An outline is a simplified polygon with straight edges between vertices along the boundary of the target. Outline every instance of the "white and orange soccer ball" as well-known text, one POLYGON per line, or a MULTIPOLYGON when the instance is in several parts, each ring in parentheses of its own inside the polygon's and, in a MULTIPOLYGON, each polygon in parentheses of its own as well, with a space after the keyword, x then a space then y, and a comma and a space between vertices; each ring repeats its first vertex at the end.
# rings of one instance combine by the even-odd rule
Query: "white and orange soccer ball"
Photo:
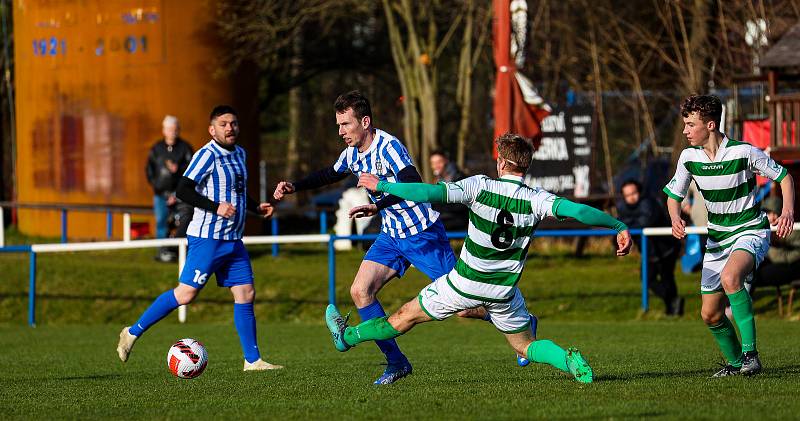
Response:
POLYGON ((170 372, 178 378, 191 379, 200 376, 207 366, 208 358, 206 349, 202 343, 190 338, 186 338, 178 341, 170 347, 167 357, 167 364, 170 372))

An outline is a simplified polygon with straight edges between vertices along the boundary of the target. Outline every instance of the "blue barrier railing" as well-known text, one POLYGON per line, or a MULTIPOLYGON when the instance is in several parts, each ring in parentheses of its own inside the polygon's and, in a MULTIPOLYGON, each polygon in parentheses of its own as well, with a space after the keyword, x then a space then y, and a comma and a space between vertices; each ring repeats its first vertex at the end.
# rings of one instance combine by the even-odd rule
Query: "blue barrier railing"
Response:
MULTIPOLYGON (((28 321, 30 326, 35 326, 36 272, 37 249, 43 252, 53 252, 53 245, 18 245, 12 246, 0 247, 0 253, 29 253, 29 262, 28 321)), ((341 236, 331 235, 321 235, 306 242, 323 242, 327 240, 328 246, 328 269, 329 273, 328 288, 329 302, 335 304, 336 300, 336 255, 334 246, 335 240, 373 240, 377 238, 378 234, 341 236)), ((534 237, 566 237, 607 236, 616 235, 616 231, 610 230, 547 230, 535 232, 534 237)), ((642 235, 641 281, 642 293, 642 311, 648 311, 647 274, 647 259, 645 258, 647 249, 647 235, 640 229, 630 229, 631 235, 642 235)), ((261 243, 272 243, 274 247, 280 238, 274 239, 275 236, 259 237, 261 243)), ((462 239, 466 237, 466 232, 452 232, 447 234, 449 239, 462 239)), ((158 240, 144 240, 149 244, 141 247, 156 247, 160 245, 152 244, 158 240)), ((137 242, 123 242, 135 248, 137 242)), ((69 251, 69 249, 59 246, 63 249, 59 251, 69 251)))

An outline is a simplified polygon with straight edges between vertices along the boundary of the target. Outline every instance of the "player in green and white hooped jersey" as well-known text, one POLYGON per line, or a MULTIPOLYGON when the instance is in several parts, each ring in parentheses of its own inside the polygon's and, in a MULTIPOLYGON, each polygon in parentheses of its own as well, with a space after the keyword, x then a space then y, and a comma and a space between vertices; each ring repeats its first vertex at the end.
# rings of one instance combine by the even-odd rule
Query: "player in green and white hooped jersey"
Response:
POLYGON ((665 188, 673 235, 681 240, 685 235, 685 223, 680 216, 680 203, 686 195, 690 182, 694 179, 705 200, 708 211, 708 238, 701 279, 702 318, 711 331, 727 361, 726 365, 712 377, 720 377, 738 374, 753 375, 761 370, 756 344, 756 333, 751 297, 743 285, 751 281, 753 273, 765 256, 769 247, 770 224, 755 197, 755 173, 779 182, 783 197, 783 210, 776 224, 778 236, 785 237, 791 233, 793 226, 794 183, 787 171, 771 159, 762 151, 746 143, 731 140, 718 130, 722 111, 720 99, 711 95, 695 95, 685 99, 681 107, 684 124, 683 132, 691 145, 680 154, 675 175, 665 188), (741 344, 733 325, 724 312, 726 301, 730 302, 732 313, 741 335, 741 344))
POLYGON ((632 239, 624 224, 599 210, 558 197, 542 189, 527 187, 522 180, 531 161, 532 149, 527 141, 518 135, 506 134, 498 139, 497 179, 479 175, 455 182, 435 185, 420 183, 393 183, 382 181, 370 174, 360 175, 359 185, 373 191, 386 192, 407 200, 426 202, 462 203, 470 208, 468 234, 455 267, 448 273, 422 289, 419 295, 388 317, 372 319, 350 328, 335 306, 329 305, 326 311, 326 321, 338 351, 344 351, 361 342, 394 338, 410 330, 414 325, 434 320, 443 320, 461 311, 483 306, 488 312, 495 327, 503 333, 516 352, 535 362, 548 364, 573 375, 578 382, 589 383, 593 377, 591 367, 575 348, 565 350, 551 341, 534 339, 530 328, 531 318, 523 297, 517 285, 526 262, 529 243, 539 222, 549 216, 561 219, 571 217, 590 225, 612 228, 617 231, 617 256, 628 254, 632 239))

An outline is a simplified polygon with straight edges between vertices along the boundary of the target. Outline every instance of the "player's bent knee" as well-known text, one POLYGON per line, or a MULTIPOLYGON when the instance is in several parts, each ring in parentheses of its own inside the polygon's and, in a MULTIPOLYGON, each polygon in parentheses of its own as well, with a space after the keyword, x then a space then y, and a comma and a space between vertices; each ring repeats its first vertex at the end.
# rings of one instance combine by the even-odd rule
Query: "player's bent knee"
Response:
POLYGON ((720 281, 723 287, 723 289, 727 292, 733 291, 734 292, 741 288, 741 278, 734 274, 723 273, 720 277, 720 281))
POLYGON ((716 311, 709 311, 701 310, 701 317, 705 324, 712 326, 717 325, 721 322, 724 313, 716 311))
POLYGON ((352 298, 355 304, 359 307, 363 307, 372 303, 375 299, 375 293, 367 286, 360 284, 355 283, 351 286, 350 293, 352 298))
POLYGON ((198 289, 185 285, 181 284, 176 288, 174 290, 175 299, 179 305, 185 305, 191 303, 196 297, 199 291, 198 289))

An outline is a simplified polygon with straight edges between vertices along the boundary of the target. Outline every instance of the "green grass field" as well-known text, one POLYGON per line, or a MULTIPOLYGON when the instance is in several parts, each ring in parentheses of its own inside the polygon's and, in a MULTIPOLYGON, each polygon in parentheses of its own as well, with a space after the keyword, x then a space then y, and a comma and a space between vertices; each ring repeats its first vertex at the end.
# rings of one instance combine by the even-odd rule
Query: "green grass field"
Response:
POLYGON ((798 324, 772 320, 759 323, 762 357, 767 370, 754 378, 707 379, 718 359, 709 334, 700 323, 688 321, 608 322, 542 322, 539 335, 561 343, 579 346, 595 368, 596 382, 582 386, 548 366, 517 367, 512 353, 492 327, 480 321, 453 320, 420 326, 398 341, 415 365, 415 374, 390 387, 376 387, 369 384, 382 370, 380 353, 369 343, 341 354, 334 350, 323 324, 283 322, 259 324, 261 345, 269 360, 286 365, 285 371, 243 373, 237 338, 232 326, 225 324, 158 325, 140 340, 127 364, 119 362, 114 351, 118 326, 0 327, 0 410, 4 419, 37 418, 242 418, 311 419, 570 419, 578 418, 759 419, 796 419, 800 410, 796 397, 800 376, 800 365, 797 361, 798 324), (174 379, 166 368, 166 351, 174 340, 188 335, 206 343, 210 358, 208 370, 196 380, 174 379))
MULTIPOLYGON (((651 296, 653 310, 643 315, 639 309, 638 256, 612 258, 606 241, 593 241, 587 258, 574 259, 569 244, 537 240, 521 284, 530 309, 540 317, 539 336, 566 346, 579 346, 596 370, 596 383, 583 386, 547 366, 519 367, 501 335, 485 322, 457 319, 423 325, 398 340, 414 364, 415 374, 388 388, 370 385, 383 369, 378 348, 366 343, 342 355, 334 350, 322 320, 327 297, 327 255, 323 245, 285 246, 277 259, 269 255, 269 247, 250 247, 256 278, 260 345, 268 360, 288 366, 280 372, 242 373, 239 343, 233 327, 229 293, 211 283, 189 310, 189 322, 181 325, 172 314, 141 338, 128 364, 119 363, 115 350, 119 328, 134 321, 158 293, 175 285, 176 265, 154 263, 152 250, 39 255, 37 284, 37 328, 27 328, 27 255, 0 253, 0 413, 5 418, 207 418, 354 419, 554 419, 558 418, 793 419, 800 415, 800 403, 796 398, 800 376, 797 348, 800 324, 777 317, 774 294, 770 289, 755 293, 760 348, 766 371, 755 378, 708 379, 722 359, 710 334, 699 319, 698 274, 678 274, 679 292, 688 300, 684 318, 663 318, 663 305, 651 296), (207 345, 211 361, 206 372, 196 380, 173 379, 166 367, 166 352, 175 339, 194 336, 207 345)), ((379 295, 389 312, 413 296, 429 281, 413 269, 401 280, 393 280, 379 295)), ((348 289, 363 254, 357 251, 337 253, 337 296, 344 312, 350 309, 348 289)))

